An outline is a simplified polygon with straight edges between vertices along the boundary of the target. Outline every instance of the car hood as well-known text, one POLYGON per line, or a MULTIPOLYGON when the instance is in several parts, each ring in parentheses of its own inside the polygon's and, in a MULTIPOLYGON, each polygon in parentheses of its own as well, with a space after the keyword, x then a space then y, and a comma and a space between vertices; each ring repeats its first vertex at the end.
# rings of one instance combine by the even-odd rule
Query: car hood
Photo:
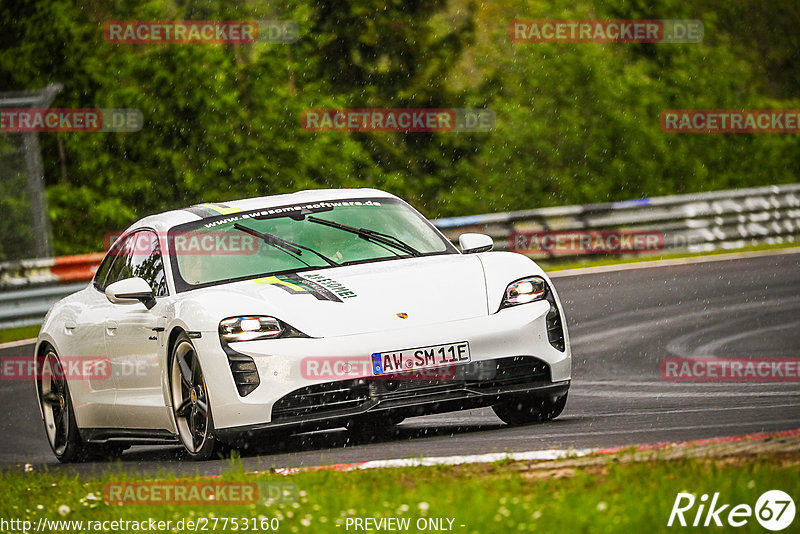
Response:
POLYGON ((237 315, 272 315, 312 337, 326 337, 405 328, 420 325, 452 321, 488 315, 485 277, 481 262, 476 256, 449 254, 444 255, 402 259, 301 272, 296 274, 272 276, 225 285, 224 295, 227 305, 236 301, 237 315))

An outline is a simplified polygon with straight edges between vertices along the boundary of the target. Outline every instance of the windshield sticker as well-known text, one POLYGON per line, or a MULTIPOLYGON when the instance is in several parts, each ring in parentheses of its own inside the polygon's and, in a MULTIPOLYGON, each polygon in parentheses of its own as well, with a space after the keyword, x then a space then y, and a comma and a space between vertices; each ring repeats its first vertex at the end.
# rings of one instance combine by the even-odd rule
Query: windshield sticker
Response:
POLYGON ((188 211, 202 218, 206 218, 240 212, 244 210, 237 208, 232 208, 223 204, 204 203, 206 204, 195 205, 185 209, 185 211, 188 211))
MULTIPOLYGON (((325 211, 339 207, 361 206, 368 207, 382 207, 381 202, 372 200, 354 200, 350 201, 325 201, 308 204, 300 204, 266 209, 243 213, 204 224, 204 228, 208 228, 252 218, 257 219, 285 216, 302 216, 306 214, 305 212, 325 211)), ((229 211, 222 213, 216 213, 216 215, 226 215, 233 212, 229 211)))
POLYGON ((356 296, 354 292, 348 290, 340 284, 332 291, 323 285, 314 281, 303 278, 296 274, 286 274, 254 279, 253 281, 262 285, 273 285, 282 289, 292 294, 312 294, 317 300, 321 300, 336 302, 343 302, 334 291, 340 294, 345 298, 356 296))

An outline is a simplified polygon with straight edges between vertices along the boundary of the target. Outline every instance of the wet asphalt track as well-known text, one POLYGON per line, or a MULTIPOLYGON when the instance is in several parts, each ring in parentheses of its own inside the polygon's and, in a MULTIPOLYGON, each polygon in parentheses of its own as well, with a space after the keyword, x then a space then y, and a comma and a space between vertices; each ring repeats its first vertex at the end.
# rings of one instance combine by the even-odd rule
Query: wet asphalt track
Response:
MULTIPOLYGON (((554 278, 566 311, 573 347, 573 383, 565 413, 552 423, 516 428, 505 427, 489 409, 408 419, 393 433, 376 440, 353 438, 345 429, 290 436, 282 442, 260 443, 242 454, 245 470, 357 462, 382 459, 548 449, 621 446, 642 443, 687 440, 800 428, 800 383, 682 383, 661 381, 658 361, 670 356, 800 357, 800 253, 554 278)), ((0 464, 8 468, 25 461, 61 470, 47 445, 31 382, 3 381, 0 385, 0 464)), ((123 454, 121 467, 141 472, 218 473, 230 468, 227 459, 198 463, 185 461, 176 447, 136 447, 123 454)), ((99 462, 67 467, 85 473, 117 468, 110 463, 99 462)), ((31 354, 32 345, 0 350, 0 356, 31 354)))

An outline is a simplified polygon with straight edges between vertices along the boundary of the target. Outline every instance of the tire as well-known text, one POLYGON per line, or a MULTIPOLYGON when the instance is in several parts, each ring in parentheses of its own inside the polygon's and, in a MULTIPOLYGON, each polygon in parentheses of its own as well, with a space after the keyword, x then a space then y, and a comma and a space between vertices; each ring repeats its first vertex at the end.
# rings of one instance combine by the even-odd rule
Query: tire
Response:
POLYGON ((89 457, 93 448, 84 443, 81 439, 74 415, 74 411, 68 384, 61 362, 53 348, 49 346, 41 360, 41 372, 36 380, 45 430, 51 449, 60 463, 68 463, 84 461, 89 457))
POLYGON ((508 399, 495 404, 492 408, 496 415, 504 422, 512 426, 546 422, 558 417, 564 409, 569 395, 565 393, 558 397, 527 396, 508 399))
POLYGON ((170 356, 169 384, 171 405, 179 438, 187 454, 190 459, 200 461, 209 459, 217 452, 219 445, 214 433, 213 417, 201 366, 193 345, 186 334, 182 333, 177 339, 170 356))

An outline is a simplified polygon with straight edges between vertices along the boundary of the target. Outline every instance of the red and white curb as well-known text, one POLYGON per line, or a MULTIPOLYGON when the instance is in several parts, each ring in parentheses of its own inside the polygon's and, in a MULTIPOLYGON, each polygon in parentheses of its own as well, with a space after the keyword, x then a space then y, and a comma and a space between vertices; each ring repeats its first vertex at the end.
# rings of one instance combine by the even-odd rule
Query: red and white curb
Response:
POLYGON ((424 467, 442 465, 454 465, 478 463, 489 463, 507 460, 521 461, 546 460, 552 460, 582 456, 592 453, 594 449, 571 449, 567 450, 546 450, 515 453, 492 453, 473 455, 421 458, 378 460, 363 462, 335 464, 326 466, 321 466, 275 469, 276 473, 287 475, 298 472, 324 470, 348 471, 355 470, 407 467, 424 467))
POLYGON ((532 451, 512 453, 495 453, 439 457, 378 460, 364 462, 342 463, 323 466, 314 466, 290 468, 278 468, 273 471, 278 474, 289 475, 296 473, 325 470, 342 471, 407 467, 421 467, 483 463, 491 463, 501 461, 543 461, 582 457, 592 454, 611 454, 627 451, 645 451, 681 447, 685 447, 736 442, 747 440, 760 440, 784 437, 800 437, 800 429, 765 433, 757 433, 737 436, 712 438, 692 441, 664 442, 607 448, 559 449, 532 451))
POLYGON ((104 256, 103 252, 79 255, 5 262, 0 263, 0 287, 9 289, 20 288, 30 285, 36 285, 54 283, 63 283, 87 281, 92 278, 104 256))
MULTIPOLYGON (((784 437, 800 437, 800 428, 791 430, 763 433, 756 433, 738 436, 720 437, 691 441, 673 442, 662 442, 658 443, 638 445, 632 448, 637 451, 643 451, 663 449, 669 447, 680 447, 699 446, 711 444, 719 444, 739 442, 747 440, 763 440, 784 437)), ((612 454, 631 449, 631 447, 614 447, 594 451, 598 454, 612 454)))

